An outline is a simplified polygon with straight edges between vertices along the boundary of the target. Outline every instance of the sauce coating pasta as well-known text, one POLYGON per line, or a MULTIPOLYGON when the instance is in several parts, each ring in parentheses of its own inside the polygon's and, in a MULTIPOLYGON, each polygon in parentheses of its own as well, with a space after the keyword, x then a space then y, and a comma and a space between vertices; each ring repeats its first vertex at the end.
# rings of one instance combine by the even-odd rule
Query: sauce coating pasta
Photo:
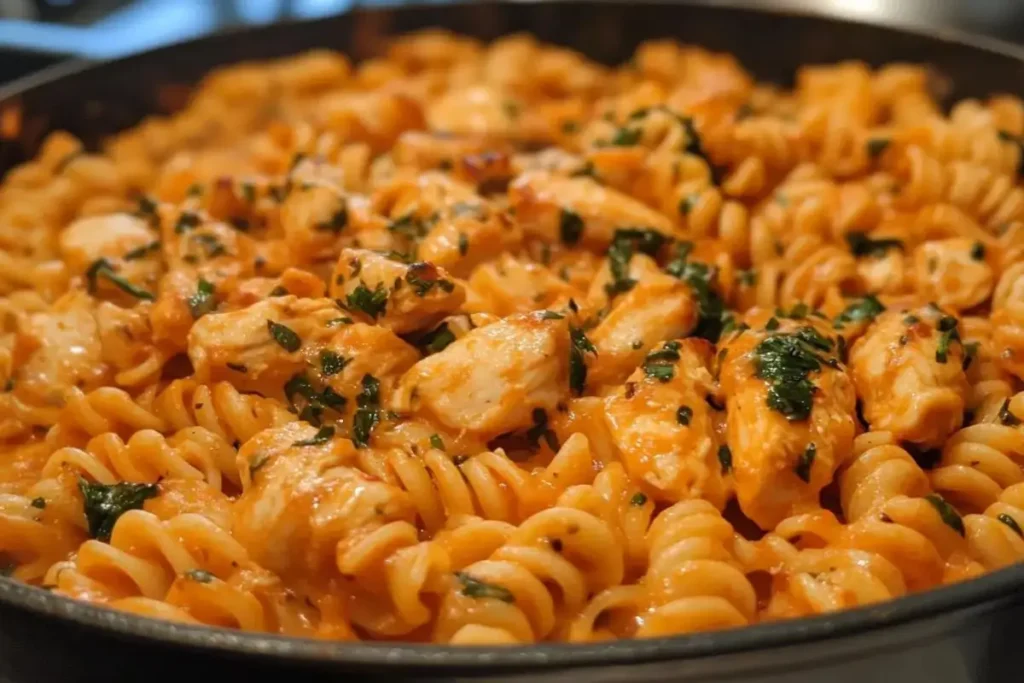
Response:
POLYGON ((222 68, 204 79, 180 114, 149 118, 91 152, 66 132, 51 133, 36 158, 5 173, 0 188, 0 567, 4 574, 65 596, 154 618, 330 640, 400 640, 466 645, 642 638, 727 628, 860 606, 967 579, 1024 558, 1024 104, 1004 94, 939 110, 922 67, 894 64, 875 70, 856 62, 801 68, 791 90, 756 82, 732 57, 665 41, 647 41, 624 66, 610 68, 520 34, 488 44, 432 30, 396 39, 382 57, 356 65, 329 51, 222 68))

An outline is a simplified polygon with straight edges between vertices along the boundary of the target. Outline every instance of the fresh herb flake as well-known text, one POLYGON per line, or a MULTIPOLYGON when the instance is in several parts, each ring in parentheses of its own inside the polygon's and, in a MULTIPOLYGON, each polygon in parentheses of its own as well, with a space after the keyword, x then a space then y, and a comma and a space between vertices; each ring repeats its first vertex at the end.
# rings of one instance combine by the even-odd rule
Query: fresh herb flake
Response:
POLYGON ((124 482, 111 485, 91 483, 79 477, 78 487, 83 496, 84 508, 90 536, 101 541, 109 541, 111 533, 117 521, 125 512, 135 509, 141 509, 145 501, 159 494, 159 487, 155 484, 124 482))

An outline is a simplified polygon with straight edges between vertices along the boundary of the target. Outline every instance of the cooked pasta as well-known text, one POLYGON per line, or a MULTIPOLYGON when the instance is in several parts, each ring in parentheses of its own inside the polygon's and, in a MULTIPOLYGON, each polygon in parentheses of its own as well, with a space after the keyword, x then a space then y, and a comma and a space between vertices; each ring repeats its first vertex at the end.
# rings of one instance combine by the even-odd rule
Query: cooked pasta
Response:
POLYGON ((758 83, 730 56, 660 40, 642 44, 628 64, 612 68, 519 34, 488 45, 435 30, 399 38, 378 58, 356 65, 332 51, 226 67, 206 77, 179 114, 148 119, 91 150, 66 132, 51 133, 34 159, 5 173, 0 191, 0 571, 67 597, 158 619, 322 639, 505 645, 685 634, 850 609, 973 577, 1024 560, 1024 107, 1012 95, 960 102, 944 115, 922 66, 848 63, 801 68, 791 90, 758 83))

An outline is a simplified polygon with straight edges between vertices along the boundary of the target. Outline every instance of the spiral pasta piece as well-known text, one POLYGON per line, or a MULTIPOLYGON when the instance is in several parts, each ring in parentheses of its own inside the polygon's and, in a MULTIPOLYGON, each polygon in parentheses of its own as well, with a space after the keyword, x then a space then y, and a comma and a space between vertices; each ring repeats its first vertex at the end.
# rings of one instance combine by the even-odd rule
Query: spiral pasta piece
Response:
POLYGON ((47 461, 42 470, 43 477, 55 477, 66 467, 85 475, 90 479, 105 484, 112 484, 119 481, 154 482, 166 478, 203 480, 219 491, 226 483, 239 484, 235 464, 235 450, 219 436, 201 427, 187 427, 166 438, 154 430, 142 430, 135 432, 127 442, 112 432, 93 437, 83 448, 65 447, 56 450, 47 461))

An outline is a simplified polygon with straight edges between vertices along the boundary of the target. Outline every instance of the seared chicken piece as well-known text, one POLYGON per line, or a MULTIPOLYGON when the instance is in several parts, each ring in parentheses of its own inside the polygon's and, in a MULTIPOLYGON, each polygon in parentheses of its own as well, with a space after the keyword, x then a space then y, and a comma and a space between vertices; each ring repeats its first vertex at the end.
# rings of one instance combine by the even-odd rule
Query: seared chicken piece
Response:
POLYGON ((863 405, 863 415, 874 431, 890 431, 897 440, 910 442, 925 448, 938 448, 962 423, 969 387, 963 370, 964 350, 959 335, 958 319, 931 305, 910 311, 890 310, 878 316, 865 335, 854 344, 850 351, 850 371, 863 405))
POLYGON ((721 447, 720 427, 724 417, 713 405, 717 391, 709 367, 713 350, 709 342, 698 338, 681 341, 668 341, 650 353, 643 365, 634 371, 623 387, 605 399, 606 418, 614 443, 631 478, 646 483, 660 500, 671 503, 694 498, 704 498, 720 509, 724 507, 731 489, 730 464, 721 447))
POLYGON ((362 473, 353 467, 356 451, 351 441, 338 438, 319 444, 308 444, 318 431, 302 421, 260 432, 240 448, 237 458, 244 491, 233 507, 233 534, 257 563, 286 577, 297 576, 314 580, 336 573, 335 552, 338 542, 361 530, 376 528, 393 521, 413 521, 415 511, 406 492, 362 473))
POLYGON ((773 529, 783 518, 820 506, 818 494, 833 478, 835 471, 851 455, 855 430, 856 397, 853 384, 837 357, 837 347, 830 325, 814 317, 799 320, 775 318, 755 309, 745 317, 749 327, 728 335, 719 346, 721 388, 726 398, 728 444, 731 451, 738 499, 742 511, 763 529, 773 529))
POLYGON ((465 299, 465 289, 445 271, 428 262, 408 264, 392 260, 371 250, 345 249, 340 254, 331 279, 330 294, 344 303, 351 311, 364 315, 396 333, 405 333, 430 327, 457 310, 465 299))
POLYGON ((87 390, 103 380, 107 367, 102 361, 102 347, 99 328, 95 319, 90 299, 84 292, 72 291, 56 301, 50 310, 30 314, 19 322, 14 342, 13 359, 18 371, 18 387, 20 395, 56 406, 63 404, 63 391, 72 386, 87 390))
POLYGON ((352 320, 329 299, 299 299, 293 296, 283 296, 264 300, 237 311, 207 314, 196 320, 188 335, 188 354, 198 379, 205 381, 229 380, 253 390, 278 395, 285 380, 306 364, 318 364, 320 350, 324 342, 335 334, 337 326, 352 320))
POLYGON ((543 171, 526 172, 514 181, 509 190, 509 200, 517 221, 526 234, 550 242, 578 243, 583 246, 601 249, 608 248, 617 229, 625 227, 652 229, 667 236, 674 235, 673 222, 663 214, 622 193, 607 188, 589 177, 566 177, 543 171))
POLYGON ((683 337, 691 331, 696 323, 697 313, 690 288, 678 279, 658 273, 642 280, 628 292, 616 299, 611 310, 588 335, 597 350, 597 357, 590 370, 588 381, 594 387, 621 383, 641 362, 658 341, 683 337))
POLYGON ((395 411, 426 415, 453 429, 465 429, 487 438, 533 426, 535 410, 550 412, 568 397, 569 325, 562 315, 547 311, 518 314, 470 332, 441 351, 420 361, 402 378, 392 406, 395 411))

